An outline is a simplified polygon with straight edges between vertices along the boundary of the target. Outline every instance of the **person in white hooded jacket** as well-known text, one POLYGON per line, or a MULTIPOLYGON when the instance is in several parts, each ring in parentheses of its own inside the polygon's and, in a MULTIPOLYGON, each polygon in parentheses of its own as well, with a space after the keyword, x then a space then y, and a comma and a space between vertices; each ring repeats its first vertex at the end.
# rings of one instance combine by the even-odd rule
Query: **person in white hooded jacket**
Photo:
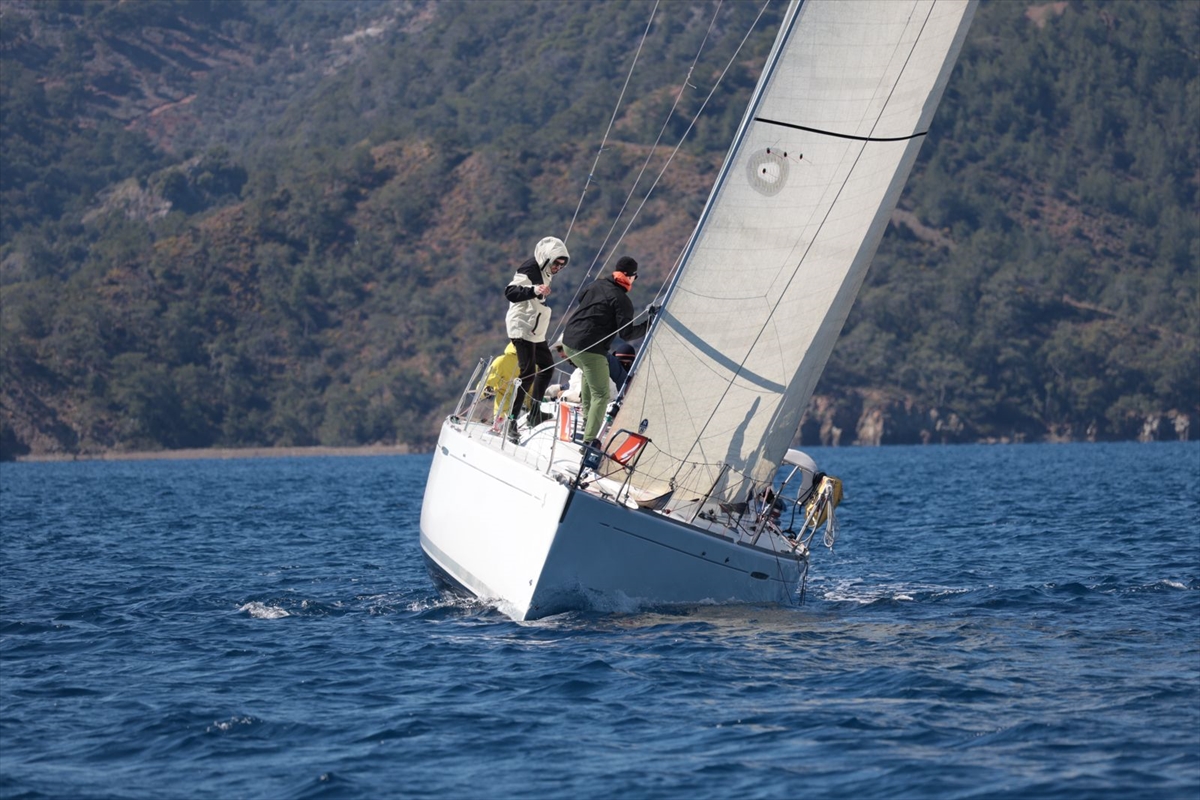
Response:
POLYGON ((517 352, 521 383, 515 395, 509 430, 509 438, 516 438, 515 421, 530 397, 530 411, 529 422, 531 427, 542 421, 540 402, 552 378, 553 358, 545 339, 550 324, 551 310, 545 301, 550 293, 553 276, 568 264, 569 254, 564 243, 556 237, 547 237, 540 240, 534 248, 534 257, 521 264, 505 290, 505 296, 510 303, 506 318, 507 333, 517 352))

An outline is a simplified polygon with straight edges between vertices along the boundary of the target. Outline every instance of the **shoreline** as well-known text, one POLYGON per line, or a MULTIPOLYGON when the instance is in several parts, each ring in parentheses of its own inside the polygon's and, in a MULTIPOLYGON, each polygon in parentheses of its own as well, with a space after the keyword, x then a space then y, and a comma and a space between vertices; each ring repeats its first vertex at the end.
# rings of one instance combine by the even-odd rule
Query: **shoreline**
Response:
POLYGON ((110 452, 87 454, 30 454, 17 456, 11 463, 30 463, 96 461, 200 460, 220 460, 299 457, 330 457, 412 455, 427 451, 416 450, 407 445, 368 445, 340 447, 326 446, 292 447, 213 448, 181 449, 177 450, 110 452))
MULTIPOLYGON (((365 445, 361 446, 313 446, 226 448, 202 448, 154 451, 112 451, 97 453, 46 453, 21 455, 0 463, 55 463, 93 461, 208 460, 231 460, 269 458, 312 457, 365 457, 428 454, 433 448, 421 449, 406 445, 365 445)), ((972 444, 991 446, 1034 444, 1091 444, 1139 441, 1134 439, 1097 442, 1057 439, 1047 439, 1036 442, 999 439, 960 443, 863 445, 858 444, 843 446, 847 449, 879 447, 932 446, 964 446, 972 444)), ((838 448, 830 445, 812 444, 806 446, 838 448)), ((1171 442, 1176 440, 1152 440, 1171 442)))

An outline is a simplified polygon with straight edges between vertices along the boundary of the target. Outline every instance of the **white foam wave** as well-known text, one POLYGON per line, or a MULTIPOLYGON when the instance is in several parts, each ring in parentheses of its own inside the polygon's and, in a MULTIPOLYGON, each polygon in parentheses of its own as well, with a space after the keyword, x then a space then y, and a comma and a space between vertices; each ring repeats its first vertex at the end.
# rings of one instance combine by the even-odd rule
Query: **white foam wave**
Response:
POLYGON ((230 719, 221 721, 215 721, 210 725, 206 727, 206 732, 210 732, 217 731, 226 732, 240 725, 249 725, 253 724, 257 721, 254 717, 248 716, 243 717, 231 717, 230 719))
POLYGON ((444 594, 416 599, 407 604, 407 610, 416 613, 434 610, 449 609, 457 609, 465 611, 478 611, 495 607, 493 604, 479 599, 450 594, 444 594))
POLYGON ((632 614, 637 613, 650 604, 642 598, 629 596, 620 591, 610 594, 582 588, 589 609, 603 613, 632 614))
POLYGON ((834 602, 851 602, 866 604, 882 600, 889 600, 901 602, 915 602, 918 597, 931 598, 967 593, 971 589, 930 584, 909 585, 905 584, 868 584, 854 580, 839 582, 825 589, 822 595, 823 600, 834 602))
POLYGON ((256 601, 252 601, 239 608, 239 612, 246 612, 251 616, 258 619, 277 619, 290 616, 289 612, 282 608, 261 603, 256 601))

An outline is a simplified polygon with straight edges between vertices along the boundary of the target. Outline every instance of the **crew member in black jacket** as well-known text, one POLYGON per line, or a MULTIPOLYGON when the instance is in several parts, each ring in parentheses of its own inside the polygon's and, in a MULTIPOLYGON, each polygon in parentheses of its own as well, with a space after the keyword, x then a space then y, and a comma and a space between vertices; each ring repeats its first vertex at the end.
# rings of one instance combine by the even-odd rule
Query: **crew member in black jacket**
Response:
POLYGON ((619 335, 623 340, 638 339, 645 335, 656 308, 650 305, 646 320, 635 324, 633 305, 627 294, 637 277, 638 262, 624 255, 617 262, 612 276, 596 280, 583 291, 578 307, 568 321, 563 335, 564 351, 568 357, 582 372, 581 406, 585 414, 584 441, 591 446, 599 447, 598 435, 610 399, 609 386, 609 369, 606 355, 613 338, 619 335))

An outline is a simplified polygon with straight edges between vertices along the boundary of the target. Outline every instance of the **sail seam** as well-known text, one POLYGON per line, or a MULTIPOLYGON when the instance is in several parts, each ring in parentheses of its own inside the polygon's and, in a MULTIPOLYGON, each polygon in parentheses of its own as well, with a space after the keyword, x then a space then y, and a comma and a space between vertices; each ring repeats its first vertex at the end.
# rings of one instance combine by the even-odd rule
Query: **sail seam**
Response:
POLYGON ((905 141, 928 135, 928 131, 921 131, 909 135, 896 137, 885 137, 863 136, 842 133, 799 125, 755 116, 754 121, 818 134, 831 137, 866 142, 890 142, 905 141))

